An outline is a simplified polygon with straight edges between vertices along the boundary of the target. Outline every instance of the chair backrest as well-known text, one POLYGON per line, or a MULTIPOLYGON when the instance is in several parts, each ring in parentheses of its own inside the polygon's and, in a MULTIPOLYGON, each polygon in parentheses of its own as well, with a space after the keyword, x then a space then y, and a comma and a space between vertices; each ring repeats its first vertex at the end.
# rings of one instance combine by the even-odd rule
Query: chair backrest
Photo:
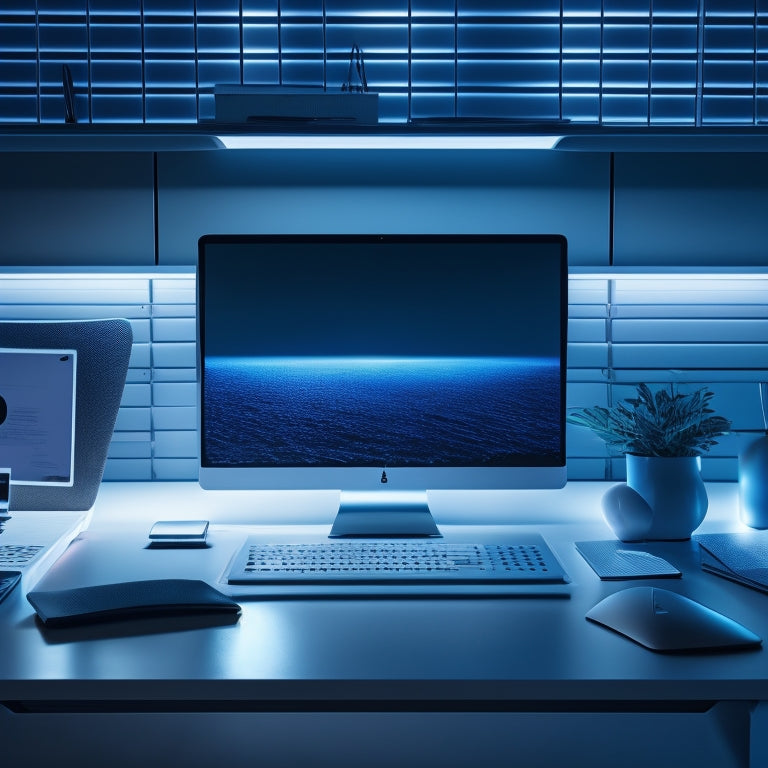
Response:
POLYGON ((13 484, 10 510, 87 510, 93 505, 100 485, 124 388, 132 346, 133 336, 130 323, 123 319, 74 321, 0 322, 0 348, 19 349, 73 349, 77 351, 77 371, 76 375, 73 484, 69 486, 54 486, 13 484))

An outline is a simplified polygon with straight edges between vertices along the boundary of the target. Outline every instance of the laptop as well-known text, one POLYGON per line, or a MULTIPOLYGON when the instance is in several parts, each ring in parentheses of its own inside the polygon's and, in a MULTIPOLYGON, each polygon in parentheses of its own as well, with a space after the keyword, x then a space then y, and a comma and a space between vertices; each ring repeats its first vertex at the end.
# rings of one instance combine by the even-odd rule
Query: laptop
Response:
POLYGON ((0 322, 0 570, 20 570, 25 589, 30 589, 89 522, 92 508, 100 485, 126 379, 133 338, 129 321, 120 319, 53 322, 0 322))
POLYGON ((31 589, 65 550, 71 542, 90 523, 90 512, 21 511, 0 519, 0 571, 21 571, 23 585, 26 590, 31 589))

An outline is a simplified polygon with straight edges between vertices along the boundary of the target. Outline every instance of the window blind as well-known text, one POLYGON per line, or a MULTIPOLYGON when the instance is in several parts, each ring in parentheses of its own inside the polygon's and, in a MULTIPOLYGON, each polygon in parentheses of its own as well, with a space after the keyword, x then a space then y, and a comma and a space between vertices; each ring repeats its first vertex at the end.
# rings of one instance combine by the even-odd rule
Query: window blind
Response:
MULTIPOLYGON (((705 275, 676 275, 639 279, 637 275, 618 277, 572 275, 569 285, 567 404, 568 408, 611 404, 634 395, 636 383, 645 382, 655 387, 674 382, 685 392, 707 385, 715 394, 713 408, 733 421, 733 433, 725 437, 703 458, 702 469, 706 480, 736 480, 740 447, 763 430, 758 383, 765 380, 768 355, 768 275, 739 276, 705 275)), ((128 376, 105 471, 107 480, 197 480, 197 463, 195 275, 190 267, 163 273, 92 274, 79 271, 44 271, 26 275, 0 271, 0 320, 50 320, 125 317, 132 322, 134 341, 128 376)), ((608 455, 604 442, 585 429, 568 425, 567 457, 570 480, 606 480, 623 478, 624 460, 608 455)))
MULTIPOLYGON (((758 384, 766 378, 765 361, 768 357, 768 318, 765 311, 768 298, 768 276, 666 274, 657 276, 571 277, 569 288, 568 407, 609 406, 635 396, 637 384, 644 382, 655 388, 673 383, 684 392, 706 387, 714 391, 713 409, 732 421, 732 433, 723 437, 702 459, 702 473, 706 480, 736 480, 738 471, 738 454, 745 444, 763 430, 758 384)), ((602 479, 623 479, 625 468, 623 458, 608 455, 604 442, 582 427, 568 426, 568 470, 570 479, 602 479)))
POLYGON ((561 120, 592 124, 677 125, 758 124, 768 120, 768 0, 387 0, 4 0, 0 9, 0 121, 7 123, 54 123, 63 121, 62 64, 71 67, 79 121, 94 123, 190 123, 214 118, 213 86, 217 84, 273 84, 338 88, 345 79, 352 45, 363 49, 369 87, 378 93, 382 122, 459 118, 561 120))

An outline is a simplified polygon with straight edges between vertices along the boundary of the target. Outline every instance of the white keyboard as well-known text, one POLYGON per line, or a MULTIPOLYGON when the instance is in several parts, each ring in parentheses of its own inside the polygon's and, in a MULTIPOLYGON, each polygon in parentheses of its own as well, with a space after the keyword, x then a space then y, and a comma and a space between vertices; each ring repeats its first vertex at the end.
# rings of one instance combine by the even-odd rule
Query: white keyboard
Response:
POLYGON ((533 535, 519 541, 496 544, 454 543, 417 539, 352 540, 301 544, 266 543, 257 537, 250 537, 237 555, 228 573, 227 580, 230 585, 291 583, 320 584, 346 583, 351 584, 433 583, 476 584, 563 584, 568 582, 568 577, 542 537, 533 535))

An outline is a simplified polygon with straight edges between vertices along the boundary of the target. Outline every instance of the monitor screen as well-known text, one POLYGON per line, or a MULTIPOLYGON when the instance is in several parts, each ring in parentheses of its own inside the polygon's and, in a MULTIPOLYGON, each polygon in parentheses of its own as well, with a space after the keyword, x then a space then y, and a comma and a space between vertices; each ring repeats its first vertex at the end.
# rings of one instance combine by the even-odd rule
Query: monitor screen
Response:
MULTIPOLYGON (((565 401, 567 297, 566 240, 560 236, 477 235, 209 236, 199 242, 198 305, 200 367, 200 483, 207 488, 268 489, 329 489, 361 493, 341 511, 374 512, 348 535, 409 535, 409 510, 427 510, 422 494, 431 489, 559 487, 565 483, 565 401)), ((431 528, 422 535, 439 535, 431 528)))

